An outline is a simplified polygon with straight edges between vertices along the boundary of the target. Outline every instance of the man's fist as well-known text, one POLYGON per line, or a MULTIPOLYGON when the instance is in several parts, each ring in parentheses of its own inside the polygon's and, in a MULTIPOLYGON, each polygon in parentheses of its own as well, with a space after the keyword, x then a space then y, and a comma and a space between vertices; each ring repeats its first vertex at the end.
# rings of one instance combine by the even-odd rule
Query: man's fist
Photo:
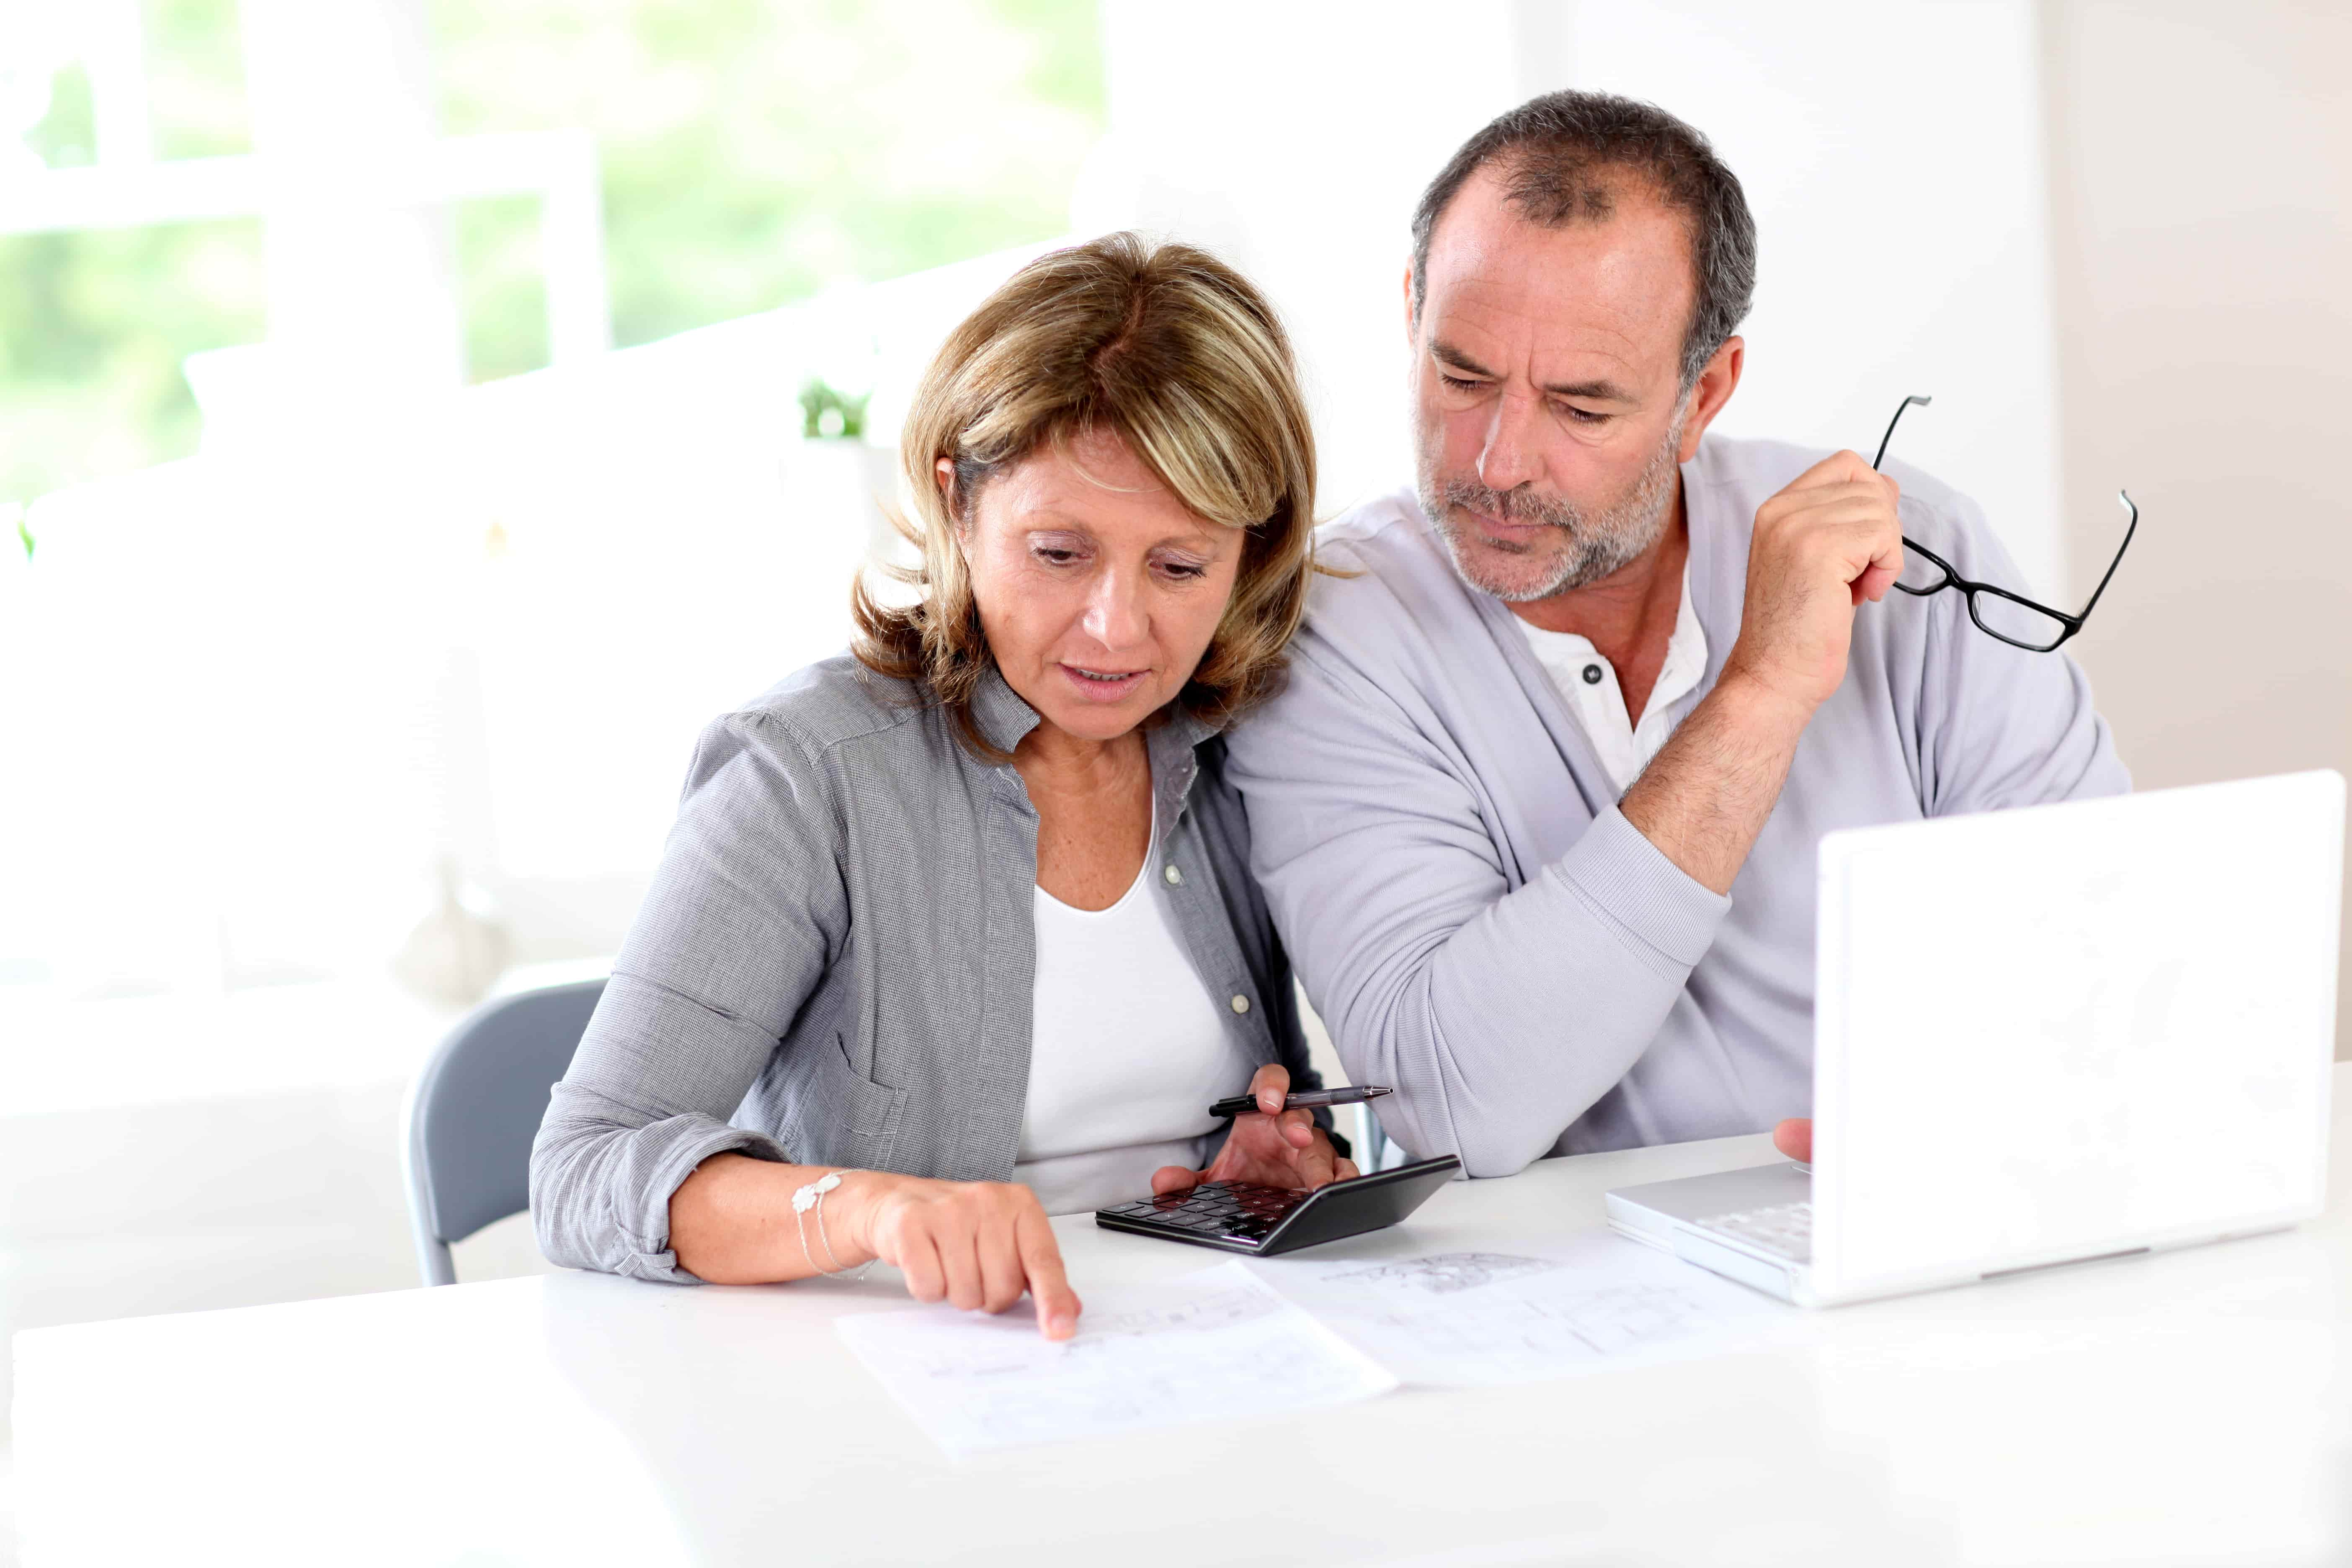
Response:
POLYGON ((1902 568, 1897 484, 1852 451, 1842 451, 1814 466, 1759 508, 1752 538, 1741 631, 1727 660, 1725 673, 1777 698, 1801 723, 1843 680, 1855 606, 1883 598, 1902 568))

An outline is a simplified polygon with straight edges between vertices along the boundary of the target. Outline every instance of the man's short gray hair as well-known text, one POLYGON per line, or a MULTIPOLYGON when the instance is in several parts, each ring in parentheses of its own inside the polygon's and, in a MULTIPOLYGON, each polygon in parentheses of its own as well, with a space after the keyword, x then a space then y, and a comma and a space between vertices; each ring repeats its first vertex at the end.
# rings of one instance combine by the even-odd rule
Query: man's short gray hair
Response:
POLYGON ((1533 222, 1548 226, 1609 218, 1628 174, 1689 222, 1696 300, 1681 353, 1681 383, 1685 391, 1748 312, 1755 281, 1756 235, 1741 185, 1697 130, 1654 105, 1603 93, 1563 90, 1539 96, 1496 119, 1466 141, 1426 189, 1412 217, 1412 302, 1416 320, 1425 300, 1427 264, 1433 231, 1460 186, 1481 167, 1496 163, 1508 199, 1533 222))

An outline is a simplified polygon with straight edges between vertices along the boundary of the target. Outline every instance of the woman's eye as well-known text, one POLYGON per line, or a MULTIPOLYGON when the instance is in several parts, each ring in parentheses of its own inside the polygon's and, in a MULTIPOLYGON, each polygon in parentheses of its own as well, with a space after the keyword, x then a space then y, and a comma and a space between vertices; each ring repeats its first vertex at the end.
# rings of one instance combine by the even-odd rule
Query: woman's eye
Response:
POLYGON ((1163 563, 1162 570, 1171 576, 1184 580, 1192 580, 1206 576, 1206 566, 1192 563, 1171 562, 1163 563))
POLYGON ((1053 565, 1065 565, 1077 559, 1076 551, 1057 547, 1039 547, 1033 552, 1038 559, 1053 565))

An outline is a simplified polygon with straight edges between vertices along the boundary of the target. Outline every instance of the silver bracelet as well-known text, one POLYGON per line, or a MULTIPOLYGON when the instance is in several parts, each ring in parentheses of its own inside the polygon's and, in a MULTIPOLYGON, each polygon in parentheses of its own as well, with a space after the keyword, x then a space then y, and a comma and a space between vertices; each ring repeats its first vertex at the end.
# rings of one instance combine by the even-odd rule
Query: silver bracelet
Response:
POLYGON ((861 1279, 877 1258, 871 1258, 853 1271, 842 1267, 831 1246, 824 1226, 823 1201, 825 1195, 840 1186, 845 1172, 836 1171, 796 1190, 792 1197, 796 1226, 803 1247, 804 1258, 814 1272, 823 1277, 861 1279), (806 1216, 812 1208, 815 1210, 820 1243, 833 1267, 829 1268, 816 1263, 807 1245, 806 1216))

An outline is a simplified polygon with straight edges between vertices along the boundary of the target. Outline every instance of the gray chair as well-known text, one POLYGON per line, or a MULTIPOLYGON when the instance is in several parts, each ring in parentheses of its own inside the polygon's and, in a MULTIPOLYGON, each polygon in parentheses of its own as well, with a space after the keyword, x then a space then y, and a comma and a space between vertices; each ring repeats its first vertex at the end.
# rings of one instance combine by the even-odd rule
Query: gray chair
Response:
POLYGON ((427 1286, 456 1283, 449 1244, 529 1206, 529 1156, 553 1085, 565 1073, 605 983, 600 979, 525 992, 485 1004, 456 1026, 422 1069, 409 1094, 402 1160, 420 1270, 427 1286))

